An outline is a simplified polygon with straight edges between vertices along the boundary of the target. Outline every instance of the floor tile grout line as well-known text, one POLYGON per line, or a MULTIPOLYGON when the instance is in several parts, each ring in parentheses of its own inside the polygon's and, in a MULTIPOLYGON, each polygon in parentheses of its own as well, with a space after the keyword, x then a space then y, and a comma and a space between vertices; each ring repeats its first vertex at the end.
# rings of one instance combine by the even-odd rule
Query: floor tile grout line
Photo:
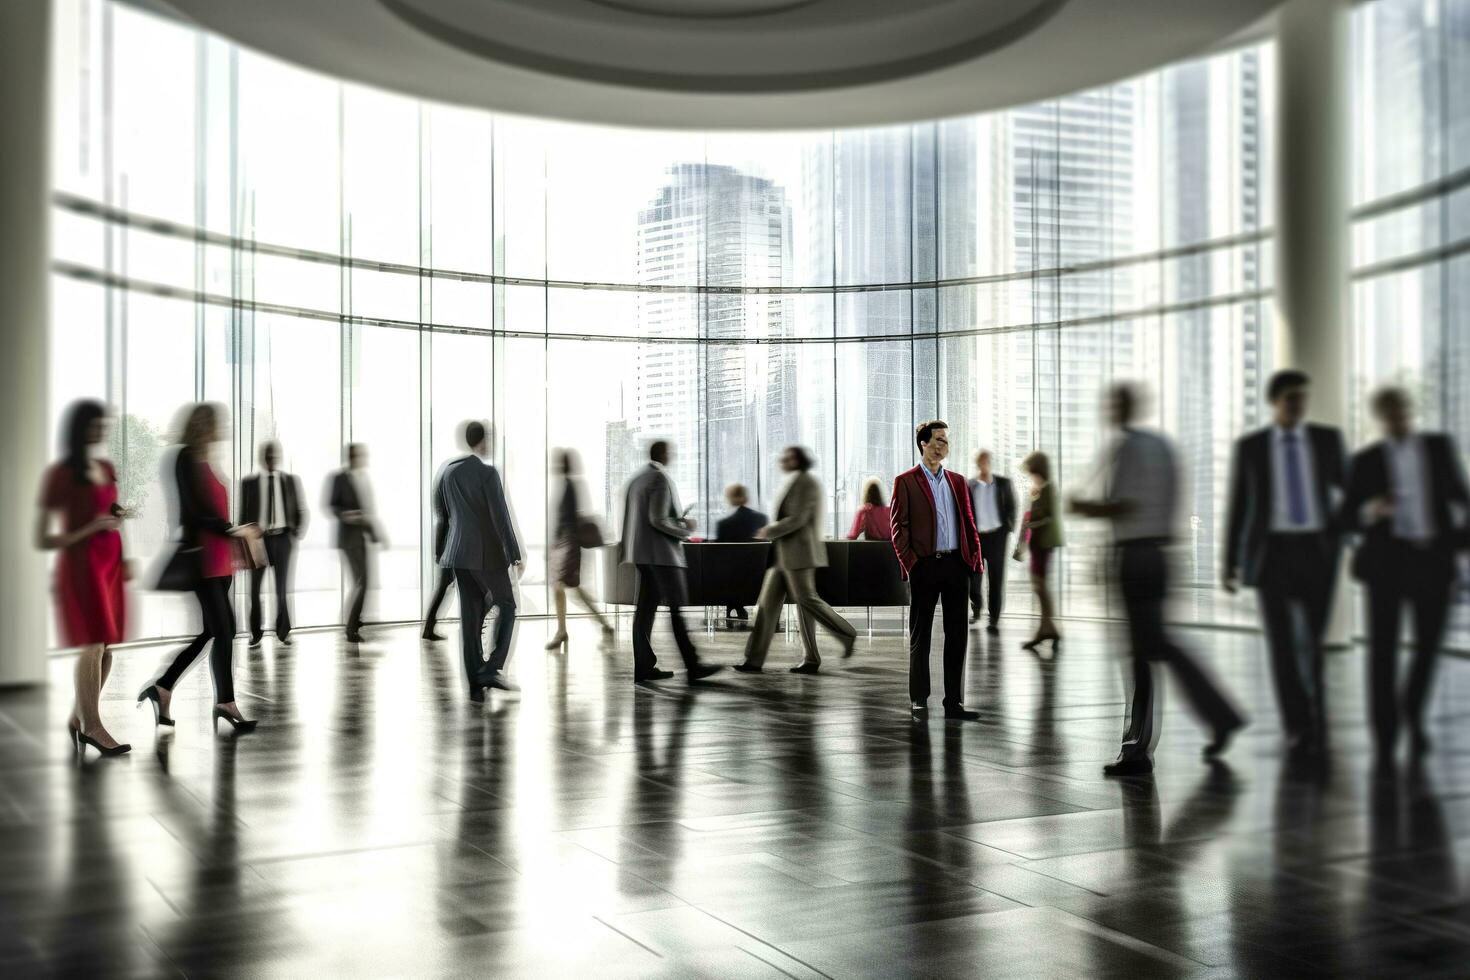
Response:
POLYGON ((665 959, 663 955, 622 930, 619 929, 606 921, 599 915, 593 914, 591 918, 615 933, 627 940, 642 948, 659 959, 665 959))

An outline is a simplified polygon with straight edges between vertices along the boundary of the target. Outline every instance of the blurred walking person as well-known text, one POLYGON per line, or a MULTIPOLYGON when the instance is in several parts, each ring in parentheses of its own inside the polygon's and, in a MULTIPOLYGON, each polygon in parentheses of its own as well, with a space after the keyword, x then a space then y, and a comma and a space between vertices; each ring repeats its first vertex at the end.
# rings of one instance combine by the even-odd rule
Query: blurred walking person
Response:
POLYGON ((346 621, 346 638, 349 643, 362 643, 362 618, 370 581, 369 543, 380 543, 380 536, 373 513, 371 489, 366 475, 367 455, 366 447, 360 443, 348 444, 346 451, 347 467, 333 475, 329 500, 329 507, 338 520, 337 546, 343 553, 353 584, 346 621))
POLYGON ((1051 592, 1048 578, 1053 552, 1064 545, 1061 521, 1049 459, 1045 453, 1037 451, 1027 456, 1021 466, 1030 478, 1030 506, 1023 520, 1022 532, 1015 557, 1018 561, 1028 555, 1031 585, 1038 601, 1040 616, 1036 632, 1032 639, 1022 645, 1023 649, 1034 651, 1048 639, 1052 645, 1051 651, 1054 655, 1061 639, 1055 621, 1055 602, 1051 592))
POLYGON ((259 538, 260 531, 255 524, 232 525, 227 516, 230 512, 227 489, 209 460, 212 447, 219 440, 223 412, 211 403, 197 403, 188 412, 179 439, 180 445, 173 468, 181 541, 180 555, 193 564, 188 574, 197 581, 194 589, 204 628, 175 658, 161 676, 139 694, 138 701, 152 700, 157 724, 172 726, 171 699, 177 683, 209 645, 210 665, 215 694, 214 720, 224 720, 236 731, 252 731, 257 722, 243 718, 234 698, 232 653, 236 624, 230 588, 234 569, 231 538, 259 538))
POLYGON ((78 750, 89 744, 108 757, 128 752, 131 745, 116 742, 100 718, 100 694, 111 670, 112 654, 108 646, 124 641, 126 625, 125 582, 128 576, 121 534, 122 521, 129 514, 119 505, 116 469, 100 452, 107 436, 108 414, 102 403, 85 399, 70 406, 64 429, 63 458, 49 467, 43 478, 36 529, 37 547, 59 552, 55 567, 54 591, 60 636, 64 645, 79 647, 75 672, 75 699, 67 729, 78 750))
POLYGON ((582 513, 579 496, 580 466, 575 450, 559 449, 556 455, 556 469, 562 484, 557 507, 551 556, 554 603, 557 621, 557 631, 546 645, 546 650, 565 648, 568 638, 566 624, 567 592, 571 591, 601 626, 603 643, 610 643, 614 637, 613 627, 598 609, 580 582, 583 548, 602 547, 601 532, 596 523, 582 513))

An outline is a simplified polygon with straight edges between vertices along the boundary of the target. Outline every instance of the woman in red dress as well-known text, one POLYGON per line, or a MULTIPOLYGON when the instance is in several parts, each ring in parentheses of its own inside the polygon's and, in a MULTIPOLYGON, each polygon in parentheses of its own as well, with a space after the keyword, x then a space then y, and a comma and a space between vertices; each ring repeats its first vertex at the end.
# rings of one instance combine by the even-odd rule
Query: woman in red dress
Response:
POLYGON ((40 549, 60 551, 55 570, 55 596, 62 643, 80 648, 75 671, 75 704, 67 727, 78 750, 89 744, 107 756, 129 752, 130 745, 117 742, 101 723, 99 701, 113 661, 109 645, 123 641, 126 622, 124 582, 127 577, 120 528, 125 512, 118 504, 115 468, 95 451, 107 438, 107 411, 100 402, 85 399, 70 407, 65 432, 65 458, 49 467, 44 475, 36 540, 40 549))
POLYGON ((847 536, 849 540, 857 540, 860 535, 871 541, 891 541, 892 536, 890 507, 884 503, 882 486, 878 480, 870 478, 864 486, 863 495, 864 501, 855 516, 854 522, 847 536))
POLYGON ((203 619, 203 630, 176 657, 160 678, 141 692, 137 701, 152 700, 158 724, 173 726, 169 710, 173 690, 185 671, 194 664, 206 646, 212 643, 210 663, 215 693, 214 720, 223 719, 238 731, 251 731, 257 723, 244 719, 234 700, 232 651, 236 627, 230 588, 234 570, 231 537, 250 537, 260 535, 256 525, 232 525, 226 516, 230 513, 226 488, 209 461, 210 449, 219 436, 219 413, 213 404, 199 403, 188 412, 174 469, 183 544, 198 547, 202 574, 195 591, 203 619))

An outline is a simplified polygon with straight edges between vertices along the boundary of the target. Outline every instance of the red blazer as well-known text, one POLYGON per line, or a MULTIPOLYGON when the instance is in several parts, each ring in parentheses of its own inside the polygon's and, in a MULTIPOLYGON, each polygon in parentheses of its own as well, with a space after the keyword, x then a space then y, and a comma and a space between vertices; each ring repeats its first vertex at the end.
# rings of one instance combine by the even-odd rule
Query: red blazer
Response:
MULTIPOLYGON (((927 475, 917 465, 895 478, 891 501, 892 542, 906 579, 917 560, 934 554, 937 522, 935 500, 927 475)), ((961 557, 972 570, 979 571, 982 567, 979 540, 966 480, 962 474, 945 469, 959 517, 958 539, 961 557)))

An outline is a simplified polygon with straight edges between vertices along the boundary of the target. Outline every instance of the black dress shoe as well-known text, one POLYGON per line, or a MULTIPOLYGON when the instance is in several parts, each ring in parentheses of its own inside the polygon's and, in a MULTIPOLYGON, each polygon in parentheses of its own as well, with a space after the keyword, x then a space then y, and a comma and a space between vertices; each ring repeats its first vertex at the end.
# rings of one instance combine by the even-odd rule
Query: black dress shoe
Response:
POLYGON ((666 680, 674 676, 672 671, 664 670, 656 668, 642 675, 635 675, 634 683, 646 683, 651 681, 666 680))
POLYGON ((719 672, 723 669, 723 665, 717 664, 696 664, 688 669, 688 678, 690 682, 694 682, 699 681, 719 672))
POLYGON ((345 635, 346 642, 354 644, 359 644, 366 642, 360 632, 350 632, 345 635))
POLYGON ((263 634, 259 635, 254 635, 250 637, 249 644, 250 649, 257 648, 263 643, 263 634))
POLYGON ((277 637, 277 642, 285 646, 289 647, 293 645, 293 642, 288 635, 282 635, 277 637))
POLYGON ((485 679, 484 684, 486 688, 508 692, 517 692, 521 689, 516 685, 509 681, 501 674, 497 672, 491 675, 485 679))
POLYGON ((986 630, 987 633, 992 635, 999 634, 999 626, 993 622, 987 625, 986 630))
POLYGON ((446 638, 435 631, 426 628, 421 635, 421 638, 426 641, 438 642, 442 641, 446 638))
POLYGON ((944 710, 944 716, 946 720, 978 720, 980 716, 979 711, 964 709, 961 707, 946 707, 944 710))
POLYGON ((750 674, 758 674, 763 672, 763 667, 760 665, 753 665, 746 662, 741 662, 732 666, 732 669, 738 672, 750 674))
POLYGON ((927 715, 928 709, 927 704, 923 702, 911 702, 911 712, 916 715, 922 714, 927 715))
POLYGON ((819 672, 819 665, 814 663, 803 663, 789 669, 789 672, 794 674, 815 675, 819 672))
POLYGON ((1117 777, 1145 775, 1152 773, 1154 764, 1150 758, 1129 758, 1127 759, 1120 759, 1103 767, 1104 776, 1117 777))
POLYGON ((978 612, 971 614, 968 621, 972 625, 979 623, 980 616, 978 612))
POLYGON ((472 703, 482 704, 486 701, 485 687, 478 683, 472 683, 469 687, 469 698, 472 703))
POLYGON ((1216 758, 1224 753, 1235 735, 1246 726, 1244 719, 1238 719, 1233 723, 1222 728, 1216 730, 1213 740, 1205 746, 1202 751, 1203 758, 1207 760, 1216 758))

